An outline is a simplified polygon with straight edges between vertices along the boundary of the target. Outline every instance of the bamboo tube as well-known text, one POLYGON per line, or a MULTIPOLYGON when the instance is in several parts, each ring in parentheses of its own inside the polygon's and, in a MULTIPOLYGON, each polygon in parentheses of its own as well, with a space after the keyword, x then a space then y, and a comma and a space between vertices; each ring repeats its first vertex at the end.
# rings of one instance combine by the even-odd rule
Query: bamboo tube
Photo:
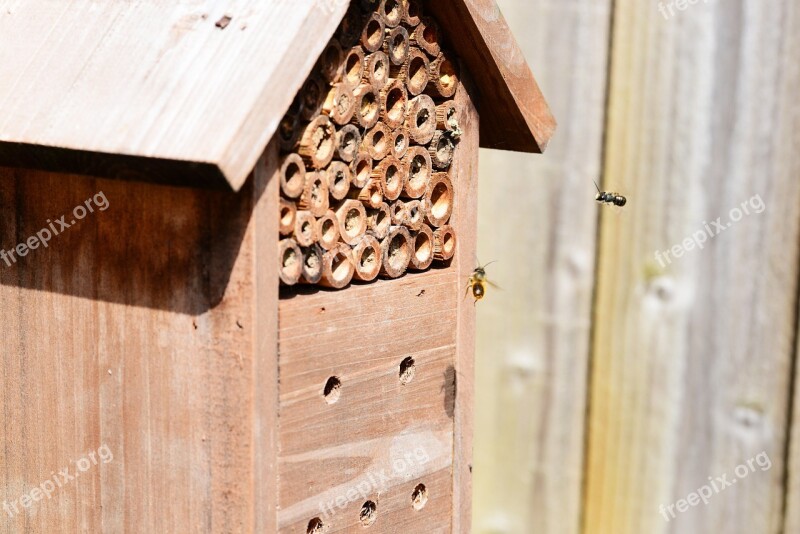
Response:
POLYGON ((321 247, 326 250, 330 250, 336 246, 339 241, 340 235, 339 223, 334 211, 329 209, 323 216, 316 219, 318 242, 321 247))
POLYGON ((338 289, 344 288, 351 282, 355 270, 350 247, 341 243, 332 250, 328 251, 323 254, 322 265, 322 276, 319 285, 326 287, 338 289))
POLYGON ((297 151, 304 161, 312 167, 316 169, 321 169, 327 166, 332 159, 335 151, 335 129, 333 124, 327 116, 320 115, 306 126, 300 139, 297 151))
POLYGON ((321 75, 325 82, 332 84, 336 82, 341 76, 343 65, 344 51, 338 39, 334 36, 328 43, 322 53, 317 63, 316 69, 321 75))
POLYGON ((336 134, 336 155, 343 161, 349 163, 355 159, 362 141, 361 133, 357 126, 350 124, 338 130, 336 134))
POLYGON ((360 42, 362 47, 369 53, 375 52, 381 49, 383 43, 385 30, 385 23, 378 13, 372 13, 367 20, 362 31, 360 42))
POLYGON ((351 4, 342 21, 339 27, 338 36, 343 48, 353 47, 358 43, 363 25, 363 17, 358 8, 355 4, 351 4))
POLYGON ((367 208, 367 223, 368 233, 380 240, 385 238, 388 234, 391 224, 391 213, 389 205, 384 202, 377 208, 367 208))
POLYGON ((433 261, 434 257, 434 236, 431 228, 423 224, 418 231, 411 233, 412 253, 411 255, 409 269, 416 270, 425 270, 429 268, 433 261))
POLYGON ((365 69, 365 56, 363 50, 358 45, 350 49, 345 55, 343 65, 342 82, 350 88, 354 90, 359 86, 364 75, 365 69))
POLYGON ((335 211, 339 226, 341 241, 349 245, 354 245, 365 235, 367 227, 367 216, 365 208, 363 204, 357 200, 345 200, 338 204, 335 211))
POLYGON ((438 25, 432 18, 423 16, 411 36, 411 41, 412 45, 416 45, 431 57, 437 57, 442 50, 439 43, 440 35, 440 31, 438 25))
POLYGON ((316 217, 320 217, 326 212, 329 206, 329 195, 327 183, 327 178, 324 173, 313 172, 315 173, 307 173, 305 186, 298 202, 298 209, 310 211, 316 217))
POLYGON ((350 168, 346 163, 339 161, 333 161, 328 168, 326 173, 328 180, 328 188, 330 196, 335 200, 341 200, 345 198, 349 191, 352 180, 352 174, 350 168))
POLYGON ((410 49, 410 37, 408 32, 403 26, 399 26, 387 31, 383 46, 383 50, 388 57, 392 65, 404 65, 409 57, 410 49))
POLYGON ((294 152, 283 157, 280 164, 280 170, 279 175, 281 192, 288 198, 293 199, 299 198, 302 193, 305 186, 306 176, 306 172, 305 165, 301 157, 294 152))
POLYGON ((430 80, 430 63, 427 55, 417 48, 412 48, 409 54, 407 64, 401 72, 400 76, 406 84, 410 95, 417 96, 423 93, 426 89, 430 80))
POLYGON ((447 223, 452 213, 454 200, 452 183, 447 174, 448 173, 435 173, 431 179, 427 187, 425 196, 426 202, 425 219, 431 226, 440 227, 447 223))
POLYGON ((337 83, 329 90, 322 108, 322 112, 329 116, 332 121, 338 125, 347 125, 351 120, 355 111, 355 97, 352 90, 344 83, 337 83))
POLYGON ((280 121, 278 129, 280 149, 283 151, 291 151, 296 145, 300 135, 299 118, 296 114, 287 113, 280 121))
POLYGON ((354 274, 354 278, 361 281, 368 282, 374 280, 380 272, 382 255, 381 254, 380 242, 373 235, 365 235, 354 248, 352 252, 355 270, 354 274))
POLYGON ((408 171, 402 196, 406 198, 416 199, 420 198, 425 194, 428 183, 430 181, 432 172, 432 164, 430 155, 424 147, 412 146, 408 151, 403 161, 408 171))
POLYGON ((407 212, 407 208, 405 202, 399 200, 390 204, 391 223, 396 226, 405 225, 406 220, 408 215, 407 212))
POLYGON ((405 224, 409 229, 411 231, 419 231, 424 226, 425 220, 425 214, 426 212, 420 200, 412 200, 406 203, 406 215, 405 224))
POLYGON ((316 218, 310 211, 302 210, 296 211, 295 226, 293 234, 293 238, 300 247, 307 247, 317 242, 319 238, 316 218))
POLYGON ((358 152, 351 166, 352 174, 352 183, 353 187, 360 189, 366 186, 371 176, 373 165, 372 157, 366 152, 358 152))
POLYGON ((433 166, 438 169, 447 169, 451 164, 454 156, 455 146, 450 133, 436 130, 428 148, 433 166))
POLYGON ((401 126, 393 131, 391 137, 391 151, 393 156, 402 160, 406 154, 410 145, 410 135, 408 130, 405 126, 401 126))
POLYGON ((390 129, 394 129, 403 124, 405 120, 408 101, 408 96, 404 83, 398 80, 393 80, 380 92, 380 99, 382 111, 382 118, 385 123, 390 129))
POLYGON ((326 85, 321 78, 315 75, 311 75, 305 82, 301 90, 301 104, 300 116, 302 120, 310 121, 320 114, 326 95, 326 85))
POLYGON ((392 155, 388 155, 378 166, 373 169, 372 178, 378 180, 381 184, 384 196, 387 200, 392 201, 396 200, 402 192, 404 184, 404 168, 403 163, 392 155))
POLYGON ((373 208, 378 208, 383 202, 383 194, 380 182, 372 179, 369 179, 366 185, 362 188, 352 188, 348 194, 349 199, 358 200, 367 205, 373 208))
POLYGON ((406 123, 412 141, 418 144, 426 144, 430 143, 436 132, 436 106, 432 98, 427 95, 421 95, 412 99, 409 104, 409 110, 406 123))
POLYGON ((454 101, 447 101, 436 106, 436 114, 437 128, 444 131, 448 131, 452 132, 458 129, 457 109, 454 101))
POLYGON ((452 258, 454 255, 456 247, 456 235, 454 229, 449 225, 444 225, 441 228, 434 230, 434 259, 438 261, 446 261, 452 258))
POLYGON ((279 246, 279 274, 281 282, 286 285, 295 285, 299 280, 302 273, 302 252, 296 241, 290 238, 280 240, 279 246))
POLYGON ((315 244, 309 247, 301 248, 303 256, 301 282, 309 284, 316 284, 321 280, 322 274, 322 262, 323 252, 319 245, 315 244))
POLYGON ((411 256, 411 248, 410 235, 407 229, 402 226, 393 226, 387 236, 381 243, 381 252, 382 258, 381 275, 391 278, 398 278, 404 274, 408 266, 411 256))
POLYGON ((404 22, 409 26, 413 28, 420 24, 422 15, 423 14, 421 2, 420 0, 403 0, 404 8, 404 22))
POLYGON ((378 9, 378 14, 384 22, 387 27, 392 28, 396 27, 404 20, 404 12, 402 0, 381 0, 378 9))
POLYGON ((295 203, 289 201, 283 198, 279 198, 279 211, 280 215, 279 226, 279 233, 283 236, 288 236, 292 234, 295 228, 296 214, 297 211, 295 203))
POLYGON ((430 62, 429 69, 429 76, 430 80, 425 92, 435 97, 450 98, 455 95, 458 85, 460 77, 460 68, 457 62, 450 59, 444 54, 440 54, 436 59, 430 62))
POLYGON ((389 83, 390 65, 388 56, 382 51, 377 51, 366 57, 366 65, 364 74, 362 78, 363 83, 371 84, 378 92, 389 83))
POLYGON ((373 160, 383 160, 390 151, 391 132, 385 124, 381 123, 377 123, 372 129, 367 132, 362 143, 363 149, 371 156, 373 160))
POLYGON ((374 127, 377 123, 380 117, 380 95, 371 84, 361 84, 354 90, 355 102, 355 112, 351 122, 364 130, 374 127))

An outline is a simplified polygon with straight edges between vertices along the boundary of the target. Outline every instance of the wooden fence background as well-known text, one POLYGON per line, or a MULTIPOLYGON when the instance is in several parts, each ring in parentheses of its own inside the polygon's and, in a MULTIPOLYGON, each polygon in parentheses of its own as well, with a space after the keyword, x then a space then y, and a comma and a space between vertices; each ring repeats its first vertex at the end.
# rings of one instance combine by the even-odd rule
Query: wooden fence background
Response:
POLYGON ((492 151, 482 152, 479 233, 480 262, 498 261, 487 272, 504 290, 491 292, 478 306, 474 512, 474 531, 480 533, 617 534, 800 533, 800 395, 794 395, 800 376, 797 336, 800 217, 800 6, 797 0, 709 0, 661 11, 657 0, 498 0, 560 123, 547 155, 536 157, 492 151), (654 253, 669 250, 720 217, 723 225, 743 202, 755 207, 757 198, 763 201, 763 212, 754 211, 680 258, 659 262, 654 253), (660 511, 722 476, 738 481, 708 499, 673 518, 660 511), (629 196, 624 210, 595 206, 593 180, 629 196), (734 469, 762 452, 769 460, 769 468, 757 467, 739 480, 734 469))

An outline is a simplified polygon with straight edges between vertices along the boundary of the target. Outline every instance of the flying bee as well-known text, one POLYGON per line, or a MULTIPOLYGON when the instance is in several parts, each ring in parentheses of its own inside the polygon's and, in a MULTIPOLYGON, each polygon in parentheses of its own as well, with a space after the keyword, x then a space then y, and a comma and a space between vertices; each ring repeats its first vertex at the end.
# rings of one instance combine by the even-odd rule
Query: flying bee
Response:
POLYGON ((595 181, 594 183, 597 189, 598 193, 595 198, 599 203, 613 204, 616 206, 621 207, 625 206, 627 201, 626 197, 614 192, 605 192, 601 191, 599 187, 595 181))
POLYGON ((474 301, 474 303, 484 298, 486 291, 486 286, 488 285, 497 289, 501 289, 495 284, 487 279, 485 268, 496 262, 491 262, 483 266, 479 266, 474 269, 469 279, 465 292, 465 299, 471 288, 474 301))

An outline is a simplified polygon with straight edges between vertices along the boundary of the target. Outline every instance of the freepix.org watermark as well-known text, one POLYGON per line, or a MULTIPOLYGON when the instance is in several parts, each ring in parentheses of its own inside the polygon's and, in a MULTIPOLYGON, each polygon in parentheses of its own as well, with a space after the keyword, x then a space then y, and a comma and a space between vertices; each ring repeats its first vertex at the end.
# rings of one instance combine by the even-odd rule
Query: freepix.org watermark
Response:
POLYGON ((741 207, 735 207, 729 211, 729 221, 723 222, 721 216, 710 222, 703 221, 703 228, 693 233, 690 237, 686 237, 681 243, 676 244, 664 251, 655 251, 654 256, 662 268, 672 263, 673 259, 681 258, 687 252, 696 248, 702 250, 708 240, 715 237, 741 220, 746 216, 762 213, 766 208, 765 204, 760 195, 755 195, 747 201, 741 203, 741 207))
POLYGON ((25 257, 31 251, 40 247, 47 248, 51 239, 67 230, 95 211, 95 207, 100 211, 104 211, 109 208, 109 203, 103 191, 100 191, 82 203, 74 207, 71 213, 71 219, 67 221, 68 215, 64 215, 53 221, 48 218, 46 226, 8 251, 0 248, 0 258, 8 268, 17 263, 19 257, 25 257))
POLYGON ((716 2, 716 0, 671 0, 667 1, 660 1, 658 5, 658 10, 666 20, 668 20, 676 15, 676 11, 686 11, 689 7, 700 3, 707 4, 716 2))
POLYGON ((319 502, 319 508, 323 517, 327 519, 336 514, 338 510, 344 509, 348 504, 360 499, 363 500, 373 493, 383 490, 393 478, 404 478, 408 473, 418 469, 428 463, 431 459, 424 447, 417 447, 412 451, 408 452, 402 457, 395 458, 392 462, 392 468, 390 472, 385 469, 379 471, 369 472, 347 490, 328 502, 319 502))
POLYGON ((3 510, 12 518, 24 509, 30 509, 35 503, 42 501, 45 497, 49 500, 54 492, 80 477, 80 475, 95 466, 100 462, 107 464, 113 460, 113 454, 108 446, 103 444, 95 451, 91 451, 77 461, 71 462, 75 464, 75 470, 71 473, 69 466, 51 474, 52 478, 46 480, 11 502, 3 501, 2 506, 3 510))
POLYGON ((768 470, 772 467, 772 463, 767 453, 764 451, 737 466, 734 470, 735 477, 729 477, 728 473, 718 477, 708 477, 710 484, 705 485, 672 504, 666 506, 662 504, 659 508, 659 512, 664 518, 668 522, 677 517, 676 513, 684 513, 692 507, 698 506, 701 502, 705 505, 709 504, 711 498, 745 478, 758 469, 762 472, 768 470))

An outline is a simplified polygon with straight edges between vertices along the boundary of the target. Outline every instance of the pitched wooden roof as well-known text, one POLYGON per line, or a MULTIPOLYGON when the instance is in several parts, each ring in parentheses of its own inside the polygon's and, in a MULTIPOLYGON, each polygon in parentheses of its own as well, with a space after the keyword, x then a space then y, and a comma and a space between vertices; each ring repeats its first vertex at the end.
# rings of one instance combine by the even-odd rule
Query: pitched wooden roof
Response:
MULTIPOLYGON (((0 165, 23 166, 113 176, 121 175, 176 182, 192 185, 226 182, 234 189, 241 187, 277 128, 278 123, 347 10, 347 0, 196 0, 171 3, 157 0, 128 0, 124 2, 21 0, 0 0, 0 165)), ((514 39, 492 0, 450 0, 427 2, 474 77, 478 88, 482 146, 528 151, 542 151, 556 125, 514 39)))

